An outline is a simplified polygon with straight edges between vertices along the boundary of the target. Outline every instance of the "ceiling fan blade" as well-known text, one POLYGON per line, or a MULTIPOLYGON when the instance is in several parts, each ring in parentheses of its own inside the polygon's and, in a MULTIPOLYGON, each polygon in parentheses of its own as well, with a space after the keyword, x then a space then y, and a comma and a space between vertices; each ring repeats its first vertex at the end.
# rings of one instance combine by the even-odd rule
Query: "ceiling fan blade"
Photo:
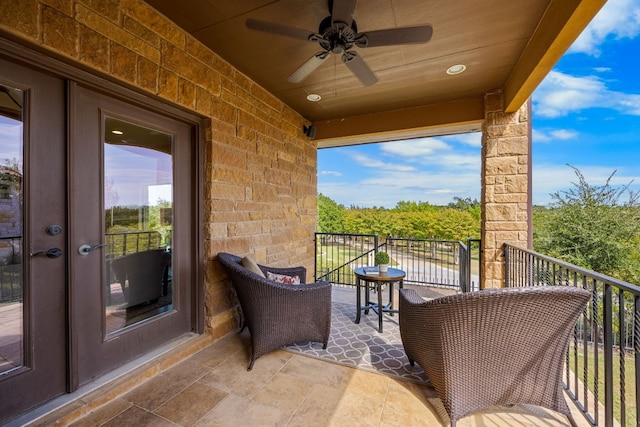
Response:
POLYGON ((332 11, 331 9, 332 22, 332 26, 337 22, 344 22, 349 28, 351 25, 353 20, 353 16, 356 6, 357 0, 333 0, 332 11))
POLYGON ((288 82, 293 83, 299 83, 315 70, 327 59, 329 52, 323 51, 316 54, 310 58, 291 74, 287 79, 288 82))
POLYGON ((374 84, 378 81, 377 77, 376 77, 368 66, 360 56, 353 52, 347 52, 349 53, 342 56, 343 61, 352 72, 360 81, 364 86, 370 86, 374 84))
POLYGON ((315 35, 314 33, 308 30, 288 26, 249 18, 245 23, 246 27, 250 29, 265 32, 289 37, 304 40, 311 41, 311 37, 315 35))
POLYGON ((429 42, 433 34, 432 26, 426 25, 424 26, 419 26, 387 29, 367 32, 357 35, 356 44, 359 47, 371 47, 395 45, 424 43, 429 42))

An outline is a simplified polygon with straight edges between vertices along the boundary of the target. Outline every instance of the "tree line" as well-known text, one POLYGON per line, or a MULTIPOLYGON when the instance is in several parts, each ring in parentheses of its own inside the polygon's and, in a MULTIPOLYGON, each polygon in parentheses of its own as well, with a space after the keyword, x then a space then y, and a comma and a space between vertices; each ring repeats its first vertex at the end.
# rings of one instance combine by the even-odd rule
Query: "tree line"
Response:
MULTIPOLYGON (((614 186, 611 181, 617 171, 612 173, 603 185, 590 185, 581 172, 570 164, 578 180, 572 183, 570 188, 551 194, 551 202, 546 206, 533 206, 533 250, 573 264, 635 284, 640 284, 640 194, 631 190, 630 185, 614 186)), ((366 208, 354 206, 344 207, 323 194, 318 194, 318 228, 319 232, 366 234, 377 234, 382 237, 454 240, 480 239, 481 207, 477 200, 456 198, 446 206, 438 206, 423 202, 401 201, 392 209, 380 207, 366 208)))
POLYGON ((381 207, 365 208, 354 206, 346 208, 323 194, 318 194, 318 228, 320 232, 337 233, 370 234, 376 234, 381 237, 429 239, 458 240, 465 240, 469 238, 480 239, 480 204, 477 200, 456 198, 448 206, 438 206, 423 202, 399 201, 392 210, 381 207))

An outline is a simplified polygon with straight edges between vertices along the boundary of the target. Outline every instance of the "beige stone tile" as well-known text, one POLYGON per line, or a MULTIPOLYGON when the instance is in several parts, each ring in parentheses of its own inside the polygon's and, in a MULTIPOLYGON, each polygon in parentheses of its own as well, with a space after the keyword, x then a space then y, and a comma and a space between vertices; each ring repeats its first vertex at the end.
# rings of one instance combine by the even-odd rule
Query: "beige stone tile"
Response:
POLYGON ((239 396, 233 395, 229 395, 195 425, 200 426, 232 427, 245 426, 286 426, 292 414, 277 409, 270 406, 261 404, 239 396))
POLYGON ((344 389, 333 388, 325 385, 315 385, 291 420, 288 427, 325 427, 329 425, 334 412, 339 405, 341 397, 345 393, 344 389))
POLYGON ((196 382, 161 406, 155 412, 155 413, 182 426, 192 426, 225 398, 229 394, 202 383, 196 382))
POLYGON ((216 367, 230 357, 247 358, 247 365, 248 363, 248 352, 245 343, 235 332, 196 353, 189 359, 192 361, 212 368, 216 367))
POLYGON ((69 426, 76 427, 89 427, 100 426, 132 407, 132 403, 129 402, 122 399, 116 399, 85 415, 84 417, 73 423, 69 426))
POLYGON ((160 374, 135 388, 123 396, 124 399, 144 409, 152 411, 159 407, 184 389, 186 385, 182 383, 177 383, 173 378, 160 374))
POLYGON ((323 361, 305 356, 295 355, 284 367, 282 372, 295 377, 316 383, 338 388, 345 388, 348 384, 349 380, 355 373, 356 369, 323 361))
POLYGON ((355 393, 382 401, 386 398, 391 381, 392 381, 390 377, 370 372, 359 370, 353 370, 352 375, 349 376, 346 385, 349 391, 355 393))
POLYGON ((366 427, 379 425, 383 405, 383 401, 351 392, 342 388, 336 388, 323 385, 315 385, 287 426, 291 427, 298 426, 310 427, 345 426, 354 427, 361 426, 366 427))
POLYGON ((210 372, 211 368, 192 361, 189 359, 186 360, 174 366, 161 374, 169 378, 177 384, 186 387, 198 380, 210 372))
POLYGON ((286 356, 285 352, 273 352, 259 358, 255 364, 252 371, 247 371, 247 366, 246 361, 241 358, 234 357, 226 360, 204 377, 200 381, 213 387, 227 392, 248 398, 255 396, 268 382, 277 373, 284 367, 288 360, 279 356, 286 356))
POLYGON ((103 425, 103 427, 175 427, 175 424, 141 408, 133 406, 127 410, 103 425))
POLYGON ((312 388, 314 383, 281 373, 278 373, 269 381, 263 389, 259 391, 253 399, 256 402, 274 407, 287 412, 295 412, 312 388))
POLYGON ((392 380, 389 386, 389 391, 384 406, 381 418, 381 425, 394 427, 399 426, 449 426, 449 418, 436 392, 431 388, 426 386, 408 382, 396 380, 392 380))

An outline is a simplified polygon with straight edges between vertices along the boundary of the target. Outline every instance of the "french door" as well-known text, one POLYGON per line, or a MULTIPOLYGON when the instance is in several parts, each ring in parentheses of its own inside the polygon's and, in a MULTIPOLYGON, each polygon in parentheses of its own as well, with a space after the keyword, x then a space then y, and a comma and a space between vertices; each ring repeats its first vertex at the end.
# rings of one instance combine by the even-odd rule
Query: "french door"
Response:
POLYGON ((0 59, 0 303, 0 423, 55 396, 63 394, 67 390, 66 275, 66 265, 68 258, 66 232, 66 194, 65 83, 59 79, 0 59))
POLYGON ((192 277, 194 254, 191 240, 193 204, 191 127, 187 124, 130 104, 88 88, 72 83, 70 88, 69 229, 71 315, 77 324, 70 334, 72 363, 71 386, 83 384, 158 346, 191 330, 192 277))
POLYGON ((195 242, 196 160, 194 125, 94 89, 0 59, 0 424, 59 395, 67 393, 185 333, 194 330, 193 299, 198 256, 195 242))

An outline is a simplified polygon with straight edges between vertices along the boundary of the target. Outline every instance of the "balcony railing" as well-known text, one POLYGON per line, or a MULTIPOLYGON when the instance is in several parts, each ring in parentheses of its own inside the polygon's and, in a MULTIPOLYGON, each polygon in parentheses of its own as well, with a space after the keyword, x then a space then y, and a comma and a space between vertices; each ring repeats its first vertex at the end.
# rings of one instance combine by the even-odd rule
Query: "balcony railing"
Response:
MULTIPOLYGON (((567 393, 592 426, 640 426, 640 352, 640 287, 531 251, 505 245, 505 287, 555 285, 575 286, 587 289, 592 293, 592 297, 575 327, 574 337, 567 351, 565 385, 567 393)), ((354 268, 372 264, 375 251, 384 250, 390 254, 393 266, 407 271, 406 284, 441 287, 465 291, 477 291, 480 282, 478 261, 479 255, 479 240, 469 240, 465 242, 438 240, 390 239, 380 242, 377 235, 316 233, 316 255, 315 276, 316 280, 328 280, 337 285, 349 286, 355 283, 354 268)))
POLYGON ((434 240, 389 238, 381 242, 377 235, 332 233, 316 233, 315 238, 316 255, 315 272, 315 280, 327 280, 335 284, 349 286, 355 285, 355 276, 353 272, 357 267, 374 265, 374 253, 381 250, 388 252, 391 258, 391 265, 407 272, 403 283, 421 286, 439 287, 465 291, 477 289, 479 282, 479 241, 470 239, 466 243, 450 240, 434 240))
POLYGON ((640 426, 640 376, 640 349, 640 287, 600 274, 527 250, 505 245, 505 283, 506 287, 552 285, 579 286, 592 292, 592 299, 584 311, 576 326, 573 340, 570 344, 567 356, 565 387, 570 397, 592 425, 613 426, 618 423, 622 426, 640 426))

